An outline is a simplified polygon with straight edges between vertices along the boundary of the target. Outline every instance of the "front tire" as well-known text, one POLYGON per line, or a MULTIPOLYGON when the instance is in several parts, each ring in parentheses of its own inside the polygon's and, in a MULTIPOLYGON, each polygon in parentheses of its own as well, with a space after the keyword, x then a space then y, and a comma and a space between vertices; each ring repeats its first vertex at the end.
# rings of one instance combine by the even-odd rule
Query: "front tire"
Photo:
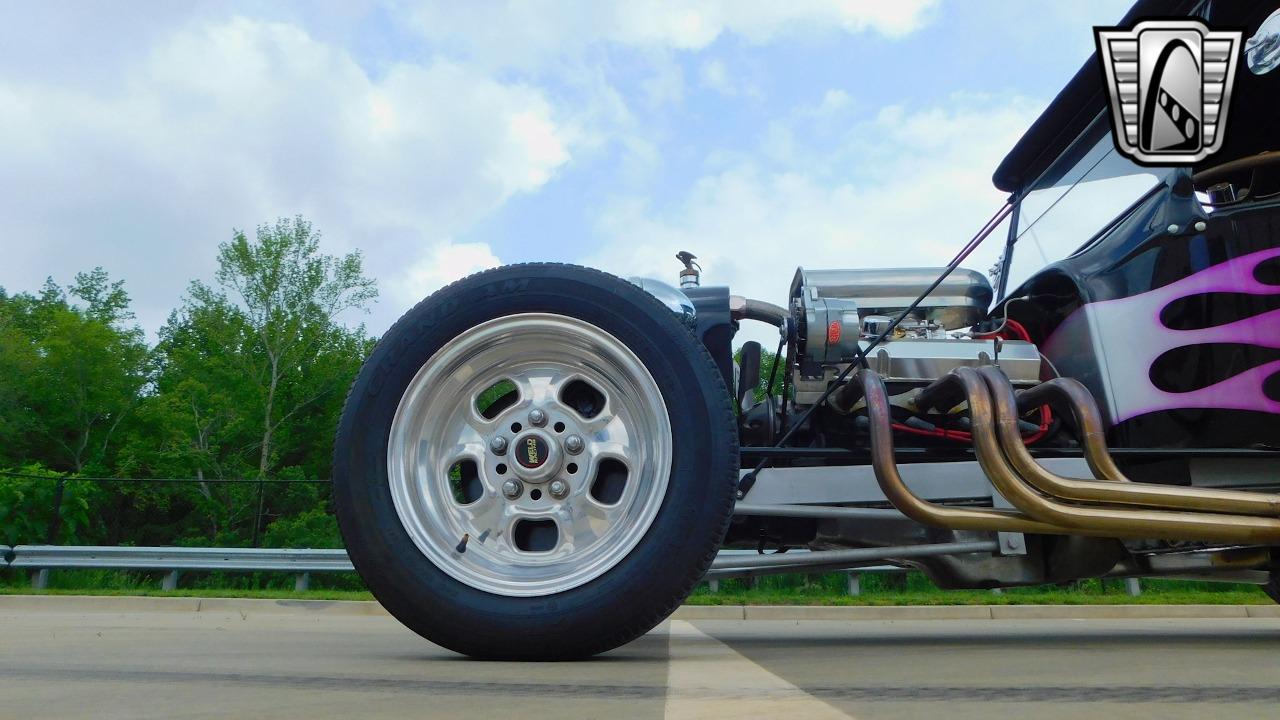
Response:
POLYGON ((334 499, 340 527, 354 565, 376 598, 401 622, 433 642, 474 657, 547 660, 582 657, 617 647, 650 630, 673 611, 702 577, 722 542, 730 517, 738 468, 737 439, 730 396, 708 352, 665 306, 631 283, 594 270, 566 265, 538 264, 499 268, 471 276, 432 295, 402 317, 379 342, 351 388, 339 426, 334 455, 334 499))

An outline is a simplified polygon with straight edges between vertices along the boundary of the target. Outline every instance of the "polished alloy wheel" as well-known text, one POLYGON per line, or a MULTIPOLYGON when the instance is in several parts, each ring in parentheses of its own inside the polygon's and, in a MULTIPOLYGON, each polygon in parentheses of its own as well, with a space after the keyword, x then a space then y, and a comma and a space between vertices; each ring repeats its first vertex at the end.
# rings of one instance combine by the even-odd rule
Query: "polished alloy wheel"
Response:
POLYGON ((671 424, 657 383, 633 352, 611 334, 580 320, 547 312, 505 316, 474 327, 452 339, 427 360, 405 390, 393 420, 387 450, 388 481, 399 520, 416 546, 432 563, 457 580, 485 592, 510 596, 546 595, 579 587, 616 566, 643 539, 665 496, 672 463, 671 424))

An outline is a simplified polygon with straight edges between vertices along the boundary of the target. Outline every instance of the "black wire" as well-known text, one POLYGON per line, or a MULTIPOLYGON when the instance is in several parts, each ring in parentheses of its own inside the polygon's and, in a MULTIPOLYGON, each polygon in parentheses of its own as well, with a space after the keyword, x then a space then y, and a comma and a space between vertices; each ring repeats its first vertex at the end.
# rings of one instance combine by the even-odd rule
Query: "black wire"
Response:
MULTIPOLYGON (((810 406, 775 443, 774 447, 782 447, 808 420, 813 414, 848 377, 855 368, 866 367, 866 355, 890 336, 901 322, 907 318, 990 234, 1012 211, 1012 204, 1008 200, 948 264, 937 278, 875 338, 863 349, 860 344, 856 347, 854 361, 848 364, 828 386, 819 399, 810 406)), ((772 458, 765 455, 740 483, 739 498, 743 497, 754 483, 755 478, 770 462, 772 458)))
POLYGON ((783 370, 783 377, 780 408, 780 427, 786 427, 787 411, 787 401, 790 397, 791 375, 790 350, 792 346, 790 342, 790 336, 788 336, 787 353, 783 370))
POLYGON ((773 363, 771 368, 768 382, 766 386, 766 397, 772 396, 773 385, 777 372, 779 363, 782 361, 782 352, 787 339, 784 326, 784 330, 773 359, 773 363))

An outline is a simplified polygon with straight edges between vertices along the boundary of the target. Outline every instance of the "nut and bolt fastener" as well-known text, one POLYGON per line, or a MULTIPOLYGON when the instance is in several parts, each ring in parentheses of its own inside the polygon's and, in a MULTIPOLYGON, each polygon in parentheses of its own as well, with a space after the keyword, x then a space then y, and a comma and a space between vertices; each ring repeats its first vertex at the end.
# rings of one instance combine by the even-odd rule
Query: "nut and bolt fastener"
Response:
POLYGON ((548 484, 548 490, 552 496, 558 499, 564 498, 569 493, 569 487, 567 483, 559 479, 557 479, 548 484))
POLYGON ((528 418, 530 423, 535 426, 542 426, 546 424, 547 420, 546 413, 540 409, 534 409, 530 411, 528 418))
POLYGON ((519 497, 522 493, 523 486, 518 480, 510 479, 504 482, 502 486, 502 491, 505 497, 513 500, 519 497))
POLYGON ((578 454, 583 451, 585 444, 582 438, 577 434, 566 436, 564 443, 566 451, 571 454, 578 454))
POLYGON ((501 455, 505 453, 508 447, 508 442, 506 438, 502 436, 494 436, 491 440, 489 445, 490 449, 494 454, 501 455))

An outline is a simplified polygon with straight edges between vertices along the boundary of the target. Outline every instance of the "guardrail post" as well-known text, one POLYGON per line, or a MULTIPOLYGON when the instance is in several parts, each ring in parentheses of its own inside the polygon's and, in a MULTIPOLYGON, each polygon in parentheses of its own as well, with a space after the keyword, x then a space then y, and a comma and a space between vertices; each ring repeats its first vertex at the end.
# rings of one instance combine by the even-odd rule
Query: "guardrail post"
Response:
POLYGON ((298 573, 295 577, 295 583, 294 592, 304 592, 309 590, 310 578, 310 572, 304 572, 302 573, 298 573))
POLYGON ((1140 596, 1142 592, 1140 580, 1137 578, 1125 578, 1125 585, 1128 595, 1135 597, 1140 596))
POLYGON ((719 593, 719 579, 710 579, 708 582, 710 593, 719 593))
POLYGON ((47 589, 48 584, 49 572, 48 568, 43 568, 37 570, 31 574, 32 585, 33 589, 37 589, 42 590, 47 589))
POLYGON ((860 574, 855 572, 850 572, 847 576, 847 594, 851 596, 856 596, 860 595, 860 574))
POLYGON ((171 570, 163 576, 161 589, 165 591, 172 591, 177 589, 178 581, 181 573, 176 570, 171 570))

